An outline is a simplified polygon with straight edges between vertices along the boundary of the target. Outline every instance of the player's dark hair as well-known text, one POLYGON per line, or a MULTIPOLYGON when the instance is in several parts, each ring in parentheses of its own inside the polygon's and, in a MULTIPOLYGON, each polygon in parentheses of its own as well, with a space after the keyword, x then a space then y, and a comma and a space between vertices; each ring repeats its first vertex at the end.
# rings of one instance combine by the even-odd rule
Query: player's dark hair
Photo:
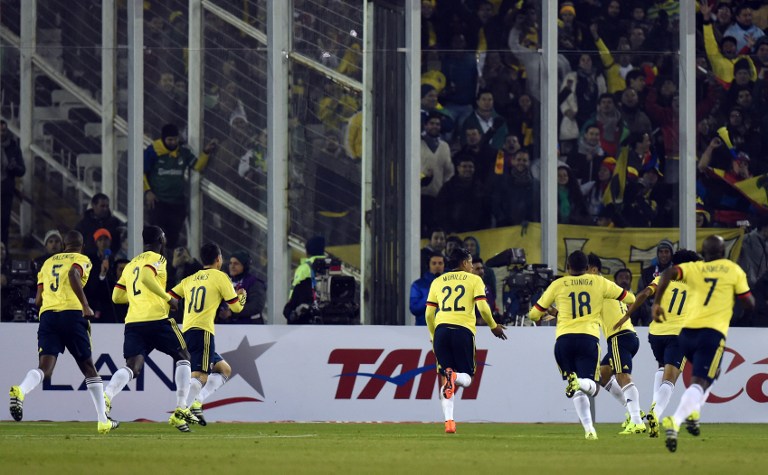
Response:
POLYGON ((158 226, 151 225, 149 226, 145 226, 142 232, 143 244, 146 245, 156 244, 160 242, 161 237, 164 233, 162 229, 158 226))
POLYGON ((587 256, 588 262, 588 266, 591 267, 595 267, 600 273, 602 270, 602 265, 601 260, 596 254, 592 253, 591 253, 587 256))
POLYGON ((467 260, 472 258, 471 254, 465 247, 459 247, 454 249, 448 259, 448 267, 451 269, 455 269, 459 267, 463 261, 467 260))
POLYGON ((65 233, 63 241, 66 249, 81 248, 83 247, 83 237, 81 233, 75 230, 71 230, 65 233))
POLYGON ((567 261, 568 269, 573 273, 582 273, 586 271, 588 267, 588 259, 585 253, 579 250, 578 250, 571 253, 568 257, 567 261))
POLYGON ((216 260, 221 254, 221 249, 217 244, 209 242, 203 245, 200 251, 201 261, 204 266, 209 266, 214 264, 216 260))
POLYGON ((694 262, 703 260, 703 257, 698 253, 692 250, 680 249, 673 254, 672 259, 672 264, 675 265, 681 264, 687 262, 694 262))

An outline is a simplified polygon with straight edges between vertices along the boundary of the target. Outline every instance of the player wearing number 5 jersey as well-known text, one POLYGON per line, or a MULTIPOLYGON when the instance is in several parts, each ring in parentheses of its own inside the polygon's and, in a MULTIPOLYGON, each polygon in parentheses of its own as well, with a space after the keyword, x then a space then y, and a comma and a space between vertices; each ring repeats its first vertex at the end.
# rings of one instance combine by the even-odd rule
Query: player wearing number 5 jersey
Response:
POLYGON ((717 376, 725 346, 725 341, 736 295, 740 299, 747 311, 754 309, 754 298, 751 294, 745 272, 735 263, 725 258, 725 244, 721 236, 711 235, 704 240, 702 250, 704 261, 683 263, 668 269, 661 274, 657 291, 659 304, 653 303, 652 312, 655 321, 669 319, 667 309, 663 307, 664 297, 671 281, 680 280, 686 283, 694 299, 678 338, 680 347, 685 358, 693 364, 691 384, 684 393, 674 414, 663 419, 662 425, 666 432, 666 447, 673 452, 677 449, 677 436, 681 422, 688 419, 687 430, 694 435, 699 435, 699 412, 706 399, 707 391, 717 376))
POLYGON ((566 396, 574 399, 574 405, 585 431, 585 438, 589 440, 597 439, 590 411, 590 402, 588 396, 594 396, 598 390, 597 383, 600 351, 599 344, 600 323, 604 300, 613 299, 630 304, 636 300, 633 294, 599 275, 587 274, 588 264, 587 256, 581 251, 575 251, 568 256, 567 267, 569 274, 552 282, 530 311, 529 316, 531 320, 538 321, 552 304, 556 303, 558 313, 556 331, 555 356, 562 378, 567 379, 566 396))
POLYGON ((50 380, 59 354, 64 352, 65 348, 72 354, 84 376, 86 386, 96 408, 98 421, 97 426, 98 432, 104 434, 117 427, 119 423, 108 420, 103 392, 103 383, 93 363, 89 322, 83 317, 95 315, 85 296, 83 288, 87 281, 91 267, 90 259, 81 253, 83 245, 82 235, 76 231, 69 231, 64 238, 65 249, 63 253, 56 254, 47 259, 39 272, 35 303, 40 309, 40 321, 38 329, 38 341, 39 367, 29 371, 20 385, 10 387, 10 411, 14 420, 21 421, 23 417, 23 402, 27 394, 40 384, 43 380, 50 380))
POLYGON ((129 304, 125 322, 123 354, 126 359, 126 366, 118 370, 113 376, 106 390, 107 406, 111 407, 111 401, 131 379, 137 376, 143 367, 145 356, 156 349, 172 357, 175 363, 176 409, 171 416, 169 422, 182 432, 189 432, 188 423, 197 423, 197 418, 188 410, 186 403, 191 380, 190 358, 184 339, 174 319, 168 317, 169 306, 177 308, 177 300, 166 294, 167 263, 162 254, 165 250, 166 238, 162 229, 156 226, 146 226, 143 231, 144 252, 136 256, 126 266, 113 291, 112 299, 115 304, 129 304))
MULTIPOLYGON (((683 281, 673 280, 669 284, 669 290, 661 301, 661 307, 665 309, 667 317, 666 322, 653 321, 650 325, 648 339, 653 353, 659 367, 654 376, 653 399, 647 417, 650 437, 655 438, 659 436, 659 419, 669 403, 676 382, 683 368, 685 360, 679 345, 678 337, 690 308, 693 299, 687 286, 683 281)), ((638 295, 635 303, 630 306, 625 317, 617 325, 630 318, 633 312, 642 306, 644 302, 655 294, 661 277, 657 276, 650 285, 641 291, 638 295)), ((702 260, 701 256, 694 251, 682 249, 674 253, 672 257, 672 264, 677 265, 687 262, 694 262, 702 260)))
POLYGON ((231 366, 215 351, 214 322, 218 308, 223 300, 235 314, 243 310, 246 300, 246 289, 239 289, 236 293, 228 275, 220 270, 223 262, 220 247, 213 243, 208 243, 201 247, 201 260, 205 268, 184 279, 168 293, 176 299, 184 299, 184 314, 182 332, 191 356, 192 377, 189 397, 191 412, 198 418, 200 425, 207 425, 202 410, 204 400, 225 383, 231 374, 231 366))
POLYGON ((467 387, 471 384, 476 365, 475 358, 476 308, 495 336, 503 340, 507 338, 504 332, 504 327, 495 322, 486 299, 485 286, 481 278, 473 273, 472 256, 466 248, 456 248, 449 257, 447 267, 453 269, 435 278, 431 284, 427 300, 425 317, 433 344, 433 349, 437 362, 437 370, 441 377, 441 388, 439 396, 444 415, 446 433, 455 433, 456 429, 453 413, 454 405, 454 395, 458 387, 467 387))

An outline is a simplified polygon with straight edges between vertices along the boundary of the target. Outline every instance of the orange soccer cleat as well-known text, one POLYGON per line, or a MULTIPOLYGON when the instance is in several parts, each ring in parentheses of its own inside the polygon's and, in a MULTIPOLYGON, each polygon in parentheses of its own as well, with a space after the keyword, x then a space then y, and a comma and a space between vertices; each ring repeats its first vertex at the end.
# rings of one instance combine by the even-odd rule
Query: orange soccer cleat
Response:
POLYGON ((454 420, 449 420, 445 421, 445 433, 447 433, 452 434, 456 432, 456 425, 454 420))
POLYGON ((445 373, 445 382, 442 389, 443 393, 445 399, 450 399, 453 397, 456 387, 455 383, 456 375, 451 368, 446 368, 445 373))

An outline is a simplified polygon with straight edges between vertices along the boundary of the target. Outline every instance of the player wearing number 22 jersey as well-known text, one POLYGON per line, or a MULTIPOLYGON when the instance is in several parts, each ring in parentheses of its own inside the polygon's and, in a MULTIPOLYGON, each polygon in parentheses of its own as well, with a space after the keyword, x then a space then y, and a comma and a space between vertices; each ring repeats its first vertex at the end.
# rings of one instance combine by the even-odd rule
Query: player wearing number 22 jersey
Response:
POLYGON ((604 300, 612 299, 631 304, 636 299, 632 293, 599 275, 587 274, 588 264, 587 256, 581 251, 576 251, 569 255, 567 265, 569 274, 552 282, 530 311, 529 316, 531 320, 538 321, 552 304, 556 304, 558 311, 555 348, 555 358, 562 377, 568 380, 566 395, 574 398, 574 404, 585 431, 585 438, 592 440, 597 438, 590 412, 589 396, 595 395, 598 387, 595 382, 599 375, 599 340, 601 316, 604 300))

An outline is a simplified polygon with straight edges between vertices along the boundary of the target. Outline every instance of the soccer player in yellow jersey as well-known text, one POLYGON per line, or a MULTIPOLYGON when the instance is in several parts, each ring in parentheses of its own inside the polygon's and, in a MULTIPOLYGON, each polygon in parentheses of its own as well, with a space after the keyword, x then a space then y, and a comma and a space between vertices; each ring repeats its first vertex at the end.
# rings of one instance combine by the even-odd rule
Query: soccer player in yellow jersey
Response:
MULTIPOLYGON (((648 339, 653 353, 659 367, 654 376, 653 397, 650 409, 646 416, 648 422, 649 436, 656 439, 659 435, 659 418, 663 413, 671 398, 675 384, 681 372, 685 361, 678 342, 678 337, 693 299, 689 294, 688 286, 683 282, 676 280, 672 280, 669 285, 670 291, 666 293, 660 305, 666 310, 668 319, 662 322, 653 321, 650 325, 648 339)), ((616 324, 620 325, 630 318, 636 309, 640 308, 646 300, 655 294, 660 277, 657 276, 650 285, 641 291, 638 295, 635 303, 630 306, 624 318, 616 324)), ((673 265, 703 260, 701 256, 694 251, 682 249, 674 253, 672 260, 673 265)))
POLYGON ((63 252, 49 257, 43 265, 38 275, 37 291, 35 302, 40 309, 40 321, 38 331, 39 368, 29 371, 20 385, 10 387, 10 411, 14 420, 21 421, 23 417, 23 402, 27 394, 40 384, 43 380, 50 380, 59 354, 64 352, 65 348, 72 354, 85 378, 86 386, 95 406, 98 420, 97 431, 103 435, 118 427, 119 422, 108 420, 102 380, 93 364, 89 322, 83 316, 93 316, 94 312, 89 306, 83 288, 87 281, 91 268, 91 260, 81 253, 83 245, 83 237, 78 231, 69 231, 64 238, 65 248, 63 252))
POLYGON ((735 263, 725 258, 725 244, 721 236, 712 235, 704 239, 702 250, 704 261, 683 263, 665 270, 660 277, 657 290, 657 297, 651 311, 655 321, 665 321, 668 312, 662 305, 666 291, 671 281, 680 279, 687 284, 694 300, 678 337, 679 344, 684 356, 693 366, 691 385, 686 389, 674 414, 663 419, 662 425, 666 433, 666 446, 672 452, 676 451, 678 433, 681 422, 688 419, 687 430, 696 436, 699 432, 699 412, 706 399, 706 392, 718 374, 730 320, 732 315, 735 296, 739 298, 747 311, 753 311, 755 302, 748 285, 745 272, 735 263))
MULTIPOLYGON (((632 360, 639 349, 639 340, 631 322, 626 320, 615 328, 617 320, 622 320, 627 310, 626 304, 613 299, 605 299, 603 303, 601 315, 601 325, 607 341, 608 351, 601 361, 599 383, 612 396, 628 410, 629 418, 619 435, 627 435, 643 433, 647 430, 642 418, 639 400, 639 392, 631 377, 632 369, 632 360)), ((598 275, 602 274, 602 266, 600 258, 591 252, 588 256, 588 273, 598 275)))
POLYGON ((452 252, 448 260, 450 270, 435 278, 431 284, 427 300, 425 317, 433 344, 433 349, 437 362, 437 370, 441 377, 441 388, 439 396, 444 415, 446 433, 456 433, 456 427, 453 413, 454 405, 454 397, 457 387, 467 387, 471 385, 476 365, 475 359, 476 307, 494 335, 505 341, 507 337, 503 331, 505 327, 496 323, 493 318, 486 297, 485 286, 481 278, 473 273, 472 256, 466 248, 456 248, 452 252))
POLYGON ((172 357, 175 363, 174 379, 176 386, 177 407, 168 422, 183 432, 190 432, 188 424, 198 422, 187 406, 187 399, 191 380, 190 356, 182 335, 174 319, 168 317, 169 306, 176 308, 178 300, 166 294, 167 262, 163 256, 166 240, 163 230, 156 226, 148 226, 143 229, 144 252, 134 257, 124 270, 113 290, 112 299, 115 304, 129 304, 125 321, 123 353, 126 360, 126 366, 116 371, 106 389, 107 405, 111 407, 111 401, 131 379, 138 375, 143 367, 145 356, 156 349, 172 357))
POLYGON ((588 265, 587 256, 581 251, 575 251, 568 256, 567 263, 568 274, 552 282, 529 312, 529 317, 534 323, 547 313, 547 309, 555 302, 558 309, 555 349, 555 358, 563 379, 568 381, 566 388, 566 396, 574 399, 574 405, 585 432, 585 438, 589 440, 597 440, 597 435, 591 418, 589 396, 597 395, 598 387, 595 381, 598 377, 600 348, 599 341, 601 314, 605 298, 631 303, 636 300, 633 294, 601 276, 587 273, 588 265))
POLYGON ((204 400, 226 382, 231 373, 231 366, 215 351, 214 322, 218 308, 223 299, 234 313, 240 313, 243 309, 247 298, 245 289, 239 289, 236 293, 229 277, 220 270, 223 262, 220 247, 213 243, 208 243, 201 247, 200 255, 204 268, 192 275, 185 278, 169 292, 172 297, 185 300, 182 332, 191 356, 192 379, 188 398, 192 401, 189 409, 198 419, 200 425, 207 425, 202 410, 204 400))

